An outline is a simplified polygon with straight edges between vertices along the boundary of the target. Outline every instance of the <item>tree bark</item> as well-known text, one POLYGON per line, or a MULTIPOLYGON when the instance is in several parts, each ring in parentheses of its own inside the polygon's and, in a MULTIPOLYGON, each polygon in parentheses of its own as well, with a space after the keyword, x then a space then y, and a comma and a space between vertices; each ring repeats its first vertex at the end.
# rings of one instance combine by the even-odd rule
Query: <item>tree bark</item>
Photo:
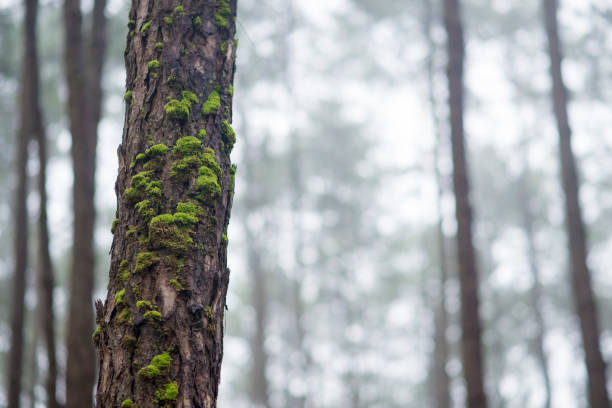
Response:
POLYGON ((561 176, 565 199, 566 223, 569 240, 572 282, 586 360, 586 365, 588 376, 588 394, 591 408, 609 408, 609 398, 606 386, 606 365, 602 356, 599 340, 600 334, 596 306, 593 293, 590 272, 587 265, 587 249, 586 238, 579 200, 579 184, 574 156, 572 151, 571 134, 567 110, 568 98, 561 67, 562 63, 561 45, 559 40, 557 16, 558 5, 556 0, 543 0, 552 84, 552 96, 555 117, 559 135, 561 176))
POLYGON ((476 266, 472 235, 472 213, 469 194, 469 181, 464 140, 463 109, 464 97, 463 78, 464 40, 458 0, 444 0, 444 21, 447 34, 448 63, 447 68, 448 79, 453 169, 453 180, 456 208, 460 287, 463 367, 467 390, 467 406, 471 408, 483 408, 487 406, 484 388, 481 338, 481 328, 479 314, 478 276, 476 266))
POLYGON ((82 340, 83 333, 92 333, 93 325, 92 300, 94 276, 94 248, 93 237, 95 218, 95 203, 94 205, 97 128, 100 115, 101 97, 101 76, 105 46, 105 0, 95 0, 94 5, 90 40, 86 51, 83 37, 82 20, 79 0, 65 0, 66 69, 69 95, 68 105, 72 138, 72 155, 74 174, 73 196, 74 214, 73 232, 74 239, 70 291, 69 317, 67 335, 67 348, 68 356, 66 376, 67 397, 66 408, 79 408, 92 405, 92 394, 95 375, 95 356, 92 344, 82 340))
POLYGON ((127 75, 126 114, 122 143, 118 150, 119 170, 116 186, 118 204, 111 255, 110 279, 106 301, 96 303, 97 328, 93 338, 98 348, 99 373, 96 399, 98 407, 215 407, 221 368, 225 301, 229 279, 226 255, 228 225, 233 194, 234 169, 230 164, 229 155, 236 137, 230 125, 235 57, 235 24, 236 2, 193 0, 176 3, 133 0, 125 58, 127 75))
POLYGON ((32 134, 31 105, 34 99, 35 85, 32 81, 35 77, 34 71, 36 59, 35 53, 36 39, 37 4, 36 0, 25 0, 24 35, 24 53, 22 63, 21 94, 21 100, 19 126, 17 136, 17 158, 16 163, 17 183, 15 195, 15 233, 14 237, 15 269, 13 280, 13 295, 11 315, 11 338, 7 376, 8 380, 8 408, 16 408, 20 406, 21 381, 23 362, 23 351, 24 337, 23 333, 25 309, 24 304, 28 247, 28 223, 26 199, 27 195, 27 171, 28 143, 32 134))

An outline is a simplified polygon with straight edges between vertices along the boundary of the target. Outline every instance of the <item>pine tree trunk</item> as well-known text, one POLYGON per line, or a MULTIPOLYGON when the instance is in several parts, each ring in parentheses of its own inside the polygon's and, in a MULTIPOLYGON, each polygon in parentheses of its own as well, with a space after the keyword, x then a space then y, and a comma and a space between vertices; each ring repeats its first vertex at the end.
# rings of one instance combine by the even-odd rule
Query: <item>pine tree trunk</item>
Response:
MULTIPOLYGON (((533 283, 529 295, 529 301, 534 317, 536 330, 532 342, 533 351, 542 376, 545 394, 544 408, 550 408, 552 395, 551 386, 551 381, 548 366, 548 357, 544 347, 546 331, 546 327, 542 310, 542 288, 535 237, 535 220, 531 208, 527 169, 525 169, 519 180, 518 191, 519 206, 525 234, 527 242, 527 254, 529 266, 533 283)), ((522 149, 523 157, 523 162, 527 164, 527 155, 526 146, 523 145, 522 149)))
POLYGON ((435 177, 437 188, 436 205, 438 220, 436 226, 440 275, 438 281, 438 292, 437 303, 434 307, 434 340, 433 363, 433 400, 437 408, 450 408, 451 403, 450 392, 450 379, 446 370, 446 366, 448 362, 449 349, 446 334, 448 326, 448 313, 446 305, 446 293, 445 289, 448 277, 446 241, 443 231, 443 219, 442 204, 443 192, 442 177, 439 165, 439 161, 441 142, 441 128, 438 113, 438 103, 435 96, 435 78, 436 70, 435 63, 436 45, 433 39, 432 31, 434 19, 433 7, 429 0, 424 0, 423 5, 424 9, 423 24, 423 29, 427 42, 428 53, 426 60, 428 95, 429 106, 432 119, 435 138, 434 152, 433 156, 435 177))
POLYGON ((101 75, 105 45, 105 0, 96 0, 94 4, 90 42, 85 46, 79 0, 65 0, 66 67, 69 97, 69 106, 70 128, 72 136, 72 154, 74 174, 73 196, 74 214, 74 239, 70 291, 69 317, 67 335, 67 348, 68 356, 66 377, 67 397, 66 408, 79 408, 92 405, 92 395, 95 376, 95 357, 92 343, 82 341, 83 333, 93 332, 92 298, 94 277, 94 246, 93 237, 95 218, 95 207, 94 203, 97 132, 101 102, 101 75))
POLYGON ((448 77, 453 171, 453 180, 456 208, 460 285, 463 369, 467 388, 467 406, 471 408, 486 408, 486 399, 484 389, 481 339, 481 330, 479 314, 478 276, 476 266, 472 236, 472 213, 469 195, 469 180, 464 141, 463 108, 464 96, 463 79, 464 40, 458 0, 444 0, 444 19, 447 35, 448 58, 447 73, 448 77))
POLYGON ((236 137, 230 125, 235 53, 235 20, 236 2, 191 0, 173 4, 143 0, 133 0, 129 23, 130 31, 125 57, 127 74, 126 115, 122 144, 119 148, 119 173, 116 186, 118 200, 107 299, 96 304, 97 329, 93 336, 99 352, 97 407, 215 407, 220 377, 223 339, 223 320, 229 273, 226 263, 227 229, 233 193, 234 170, 228 157, 236 137))
MULTIPOLYGON (((256 231, 250 226, 249 217, 256 214, 257 210, 261 205, 262 194, 259 188, 255 170, 253 154, 254 148, 245 140, 244 147, 245 151, 243 159, 244 165, 246 188, 243 222, 247 245, 247 265, 251 275, 252 295, 251 301, 255 314, 255 329, 251 339, 252 370, 250 376, 250 393, 251 401, 257 408, 270 408, 269 395, 269 386, 267 378, 267 367, 268 355, 265 347, 266 329, 268 318, 268 305, 266 275, 262 260, 262 253, 256 231)), ((245 110, 241 109, 241 115, 243 128, 247 129, 245 110)), ((267 154, 263 148, 262 153, 258 157, 260 161, 265 161, 267 154)))
MULTIPOLYGON (((46 174, 47 168, 47 145, 43 114, 40 106, 39 89, 39 73, 37 52, 34 47, 32 66, 33 75, 32 82, 34 99, 30 106, 33 112, 32 118, 33 130, 38 144, 39 176, 37 182, 40 205, 38 224, 38 305, 37 312, 44 342, 48 366, 45 388, 47 393, 47 408, 57 408, 56 392, 57 370, 55 335, 54 302, 53 298, 54 282, 54 275, 49 248, 49 236, 47 210, 46 174)), ((33 23, 34 28, 37 23, 33 23)))
POLYGON ((21 94, 20 119, 17 137, 17 151, 16 164, 17 182, 15 200, 15 231, 14 240, 15 262, 15 271, 13 279, 13 295, 11 315, 11 339, 7 374, 8 382, 8 408, 16 408, 20 407, 21 382, 23 362, 23 352, 24 336, 23 332, 25 311, 24 303, 28 249, 28 223, 26 199, 27 195, 27 174, 26 170, 28 153, 28 144, 33 130, 31 124, 31 105, 34 99, 35 85, 32 81, 35 76, 34 71, 36 59, 35 54, 36 38, 35 29, 37 18, 37 0, 25 0, 24 35, 24 53, 22 63, 21 94))
POLYGON ((600 333, 595 302, 592 288, 590 272, 586 263, 587 253, 586 239, 579 200, 579 184, 574 156, 571 143, 571 132, 567 110, 568 97, 563 79, 561 67, 562 63, 561 46, 558 33, 557 12, 558 5, 556 0, 544 0, 544 9, 552 82, 552 95, 554 110, 559 136, 561 175, 565 199, 566 223, 569 240, 569 246, 571 261, 572 284, 579 319, 588 375, 588 394, 591 408, 609 408, 609 398, 606 386, 606 365, 603 359, 599 341, 600 333))

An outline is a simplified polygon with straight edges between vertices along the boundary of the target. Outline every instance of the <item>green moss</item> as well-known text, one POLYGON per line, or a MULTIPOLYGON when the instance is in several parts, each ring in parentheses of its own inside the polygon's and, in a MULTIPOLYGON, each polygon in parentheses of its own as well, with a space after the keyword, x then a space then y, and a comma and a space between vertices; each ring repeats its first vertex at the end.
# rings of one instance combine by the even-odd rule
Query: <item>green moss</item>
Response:
POLYGON ((121 408, 135 408, 135 404, 131 399, 127 399, 123 401, 121 405, 121 408))
POLYGON ((148 365, 138 370, 138 375, 142 378, 147 379, 151 379, 156 377, 160 375, 160 370, 156 367, 152 365, 148 365))
POLYGON ((124 192, 123 197, 124 201, 128 204, 132 204, 139 200, 140 193, 134 188, 127 188, 124 192))
POLYGON ((182 15, 185 14, 184 9, 182 5, 181 5, 174 7, 174 13, 177 13, 182 15))
POLYGON ((183 99, 186 99, 192 103, 196 103, 195 104, 199 103, 199 100, 195 94, 195 93, 188 91, 182 91, 181 95, 183 99))
POLYGON ((115 218, 112 223, 111 228, 111 233, 114 234, 119 221, 117 218, 115 218))
POLYGON ((140 252, 137 256, 135 268, 133 273, 138 273, 146 269, 159 262, 159 257, 153 252, 140 252))
POLYGON ((119 307, 120 306, 124 306, 125 304, 125 289, 121 289, 116 293, 114 298, 115 300, 115 306, 119 307))
POLYGON ((192 103, 199 103, 197 96, 193 92, 187 91, 183 91, 181 96, 183 97, 180 101, 176 99, 170 99, 168 103, 164 106, 167 116, 173 119, 184 121, 188 120, 189 118, 191 106, 192 103))
POLYGON ((190 214, 195 216, 199 216, 203 215, 203 208, 196 203, 192 202, 180 202, 177 204, 177 208, 176 210, 177 212, 190 214))
POLYGON ((161 143, 160 144, 156 144, 147 149, 145 153, 148 159, 152 158, 165 155, 168 151, 168 147, 165 144, 161 143))
POLYGON ((152 360, 151 361, 151 365, 153 365, 157 367, 161 372, 171 366, 170 365, 172 360, 172 358, 168 352, 164 352, 164 353, 154 356, 152 360))
POLYGON ((139 202, 135 205, 135 207, 140 216, 148 222, 155 214, 155 211, 151 204, 151 200, 146 199, 139 202))
POLYGON ((224 115, 226 118, 229 117, 230 112, 230 108, 229 106, 225 106, 224 109, 224 115))
POLYGON ((214 150, 210 148, 206 148, 203 153, 202 158, 203 165, 209 168, 210 169, 219 177, 221 176, 221 169, 217 162, 216 162, 214 150))
POLYGON ((136 305, 139 310, 152 310, 154 309, 152 305, 149 301, 139 300, 141 301, 137 301, 136 305))
POLYGON ((228 241, 228 238, 226 234, 222 234, 222 241, 224 245, 227 245, 228 241))
POLYGON ((173 153, 177 155, 188 156, 197 154, 201 152, 202 145, 202 141, 195 137, 191 136, 186 136, 178 139, 173 149, 173 153))
POLYGON ((198 133, 198 138, 202 140, 204 140, 206 136, 207 132, 205 129, 201 129, 198 133))
POLYGON ((200 16, 196 16, 193 20, 194 25, 200 25, 201 23, 201 18, 200 16))
POLYGON ((135 26, 136 25, 135 20, 131 19, 130 19, 127 24, 128 28, 133 29, 135 26))
POLYGON ((119 323, 124 324, 131 324, 132 318, 131 312, 129 308, 128 309, 127 307, 122 309, 120 313, 117 315, 117 319, 119 323))
POLYGON ((178 384, 174 381, 165 385, 163 389, 156 391, 155 397, 158 402, 171 402, 175 401, 178 397, 178 384))
POLYGON ((180 291, 184 290, 184 288, 182 284, 176 279, 170 279, 168 282, 170 286, 172 286, 175 290, 180 291))
POLYGON ((141 28, 141 33, 145 33, 150 27, 152 23, 152 20, 148 20, 141 28))
POLYGON ((98 323, 96 327, 96 328, 93 334, 92 335, 92 339, 95 343, 99 337, 101 333, 101 327, 98 323))
POLYGON ((127 260, 123 260, 120 264, 118 270, 118 275, 121 281, 125 282, 129 279, 130 273, 127 260))
POLYGON ((126 231, 125 236, 127 238, 131 237, 132 236, 137 234, 138 232, 138 227, 136 226, 130 226, 130 228, 126 231))
POLYGON ((149 61, 147 65, 148 65, 149 70, 155 70, 159 69, 161 65, 159 61, 156 59, 149 61))
POLYGON ((124 101, 129 102, 130 102, 132 98, 133 92, 132 90, 128 90, 124 95, 124 101))
POLYGON ((155 48, 158 50, 162 50, 163 48, 163 42, 156 42, 155 44, 155 48))
POLYGON ((184 121, 189 119, 190 111, 190 104, 180 101, 176 99, 172 99, 164 106, 166 114, 169 118, 184 121))
POLYGON ((206 306, 204 310, 204 312, 205 316, 209 319, 211 319, 213 318, 212 307, 210 306, 206 306))
POLYGON ((218 197, 221 191, 216 174, 210 168, 202 166, 199 170, 199 175, 196 181, 196 187, 200 193, 200 198, 206 201, 211 201, 218 197))
POLYGON ((226 53, 228 45, 228 41, 226 40, 225 40, 221 43, 220 47, 220 51, 223 53, 226 53))
POLYGON ((234 92, 234 88, 232 84, 230 84, 227 89, 227 93, 231 96, 232 96, 234 92))
POLYGON ((219 93, 215 90, 209 94, 206 102, 202 106, 202 113, 206 115, 216 114, 220 108, 221 105, 219 93))
POLYGON ((222 129, 225 140, 228 143, 232 146, 235 144, 236 140, 236 135, 233 129, 227 120, 224 120, 222 124, 222 129))
POLYGON ((189 227, 197 223, 198 222, 198 218, 192 214, 179 212, 177 212, 173 215, 175 224, 180 228, 183 227, 189 227))
POLYGON ((182 183, 186 183, 190 178, 193 173, 201 166, 202 161, 199 155, 195 155, 193 156, 188 156, 181 159, 175 160, 172 164, 170 170, 170 176, 174 181, 182 183))
POLYGON ((145 320, 150 321, 161 321, 161 313, 157 311, 153 310, 151 311, 147 311, 144 315, 145 320))
POLYGON ((165 16, 163 19, 164 23, 168 25, 171 25, 173 22, 173 18, 169 16, 165 16))
POLYGON ((162 214, 153 218, 149 225, 149 239, 153 248, 165 248, 178 255, 182 255, 192 248, 193 241, 190 235, 190 231, 186 230, 184 223, 186 219, 182 217, 178 222, 174 215, 170 214, 162 214))

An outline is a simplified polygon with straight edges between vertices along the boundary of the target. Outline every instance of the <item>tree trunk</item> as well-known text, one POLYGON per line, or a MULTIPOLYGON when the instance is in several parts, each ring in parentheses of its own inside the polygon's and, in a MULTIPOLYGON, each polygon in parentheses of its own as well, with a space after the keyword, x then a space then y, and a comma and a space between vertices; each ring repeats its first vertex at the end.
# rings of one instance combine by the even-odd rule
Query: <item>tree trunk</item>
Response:
MULTIPOLYGON (((545 395, 544 408, 551 408, 551 381, 548 368, 548 357, 545 351, 544 343, 546 332, 546 327, 542 310, 542 289, 535 238, 535 220, 530 205, 530 198, 527 173, 527 168, 524 169, 519 181, 518 190, 519 205, 525 234, 527 242, 527 255, 531 274, 533 281, 532 287, 529 294, 529 302, 532 309, 536 328, 531 347, 533 349, 537 363, 540 369, 544 386, 545 395)), ((526 145, 521 148, 523 155, 523 161, 526 166, 527 160, 526 145)))
POLYGON ((46 176, 47 164, 47 145, 43 114, 41 109, 39 95, 39 73, 36 49, 34 49, 32 67, 34 77, 32 79, 34 89, 33 94, 34 99, 30 106, 34 113, 32 117, 35 137, 37 141, 39 164, 38 190, 40 202, 39 206, 38 235, 38 315, 46 352, 48 368, 45 384, 47 395, 47 407, 52 408, 57 407, 56 393, 57 371, 55 336, 54 302, 53 298, 54 282, 54 275, 49 248, 49 236, 47 210, 46 176))
POLYGON ((464 142, 463 109, 463 70, 464 48, 463 32, 458 0, 444 0, 444 19, 447 35, 448 58, 447 73, 448 77, 453 171, 453 179, 456 207, 460 286, 463 367, 467 389, 467 406, 471 408, 486 408, 486 400, 483 381, 483 370, 481 344, 481 330, 479 314, 478 276, 476 266, 472 236, 472 213, 469 195, 469 180, 464 142))
POLYGON ((127 74, 126 113, 122 143, 118 150, 119 170, 116 186, 118 205, 111 256, 110 278, 106 302, 96 302, 97 329, 93 336, 99 352, 98 407, 215 407, 220 377, 223 339, 223 320, 229 273, 226 263, 227 229, 233 194, 233 170, 229 156, 236 137, 230 125, 235 53, 235 20, 236 2, 191 0, 178 4, 133 0, 129 24, 130 30, 125 57, 127 74))
POLYGON ((439 166, 439 160, 441 140, 441 127, 437 107, 437 101, 435 95, 435 76, 436 70, 435 63, 436 45, 433 39, 432 30, 434 15, 430 1, 424 0, 423 30, 427 41, 428 53, 426 62, 428 93, 429 104, 435 137, 433 157, 435 178, 437 187, 436 204, 438 219, 436 226, 440 275, 438 281, 438 292, 437 303, 434 307, 433 395, 433 399, 437 408, 450 408, 451 403, 450 392, 450 380, 445 367, 448 361, 449 349, 446 334, 448 326, 448 312, 446 306, 446 294, 445 290, 448 274, 445 238, 442 227, 443 223, 442 202, 443 192, 442 177, 439 166))
POLYGON ((74 239, 70 291, 69 317, 67 335, 67 348, 68 356, 66 376, 67 397, 66 408, 79 408, 92 405, 92 394, 95 375, 95 356, 92 344, 82 340, 83 333, 92 333, 93 325, 92 299, 94 276, 94 248, 93 237, 95 218, 95 207, 94 203, 97 132, 101 102, 101 76, 105 46, 105 0, 95 0, 93 10, 91 36, 86 55, 82 26, 82 19, 79 0, 65 0, 66 69, 69 95, 68 103, 72 141, 72 154, 74 174, 73 196, 74 214, 74 239))
POLYGON ((557 12, 558 5, 556 0, 544 0, 544 8, 552 84, 552 96, 559 137, 561 174, 563 188, 565 195, 566 224, 569 238, 569 248, 570 252, 572 281, 586 359, 586 365, 588 376, 588 392, 591 408, 609 408, 609 398, 606 386, 606 365, 603 359, 599 342, 600 333, 595 302, 592 288, 590 272, 587 265, 587 246, 578 193, 579 185, 574 157, 571 142, 571 132, 567 110, 567 91, 564 84, 561 67, 562 63, 561 46, 558 33, 557 12))
MULTIPOLYGON (((260 242, 257 238, 257 231, 253 230, 249 221, 250 216, 261 216, 261 214, 256 214, 257 210, 262 204, 263 195, 257 184, 258 180, 255 171, 254 147, 250 145, 245 137, 243 163, 245 171, 246 192, 244 202, 245 211, 243 215, 243 223, 245 230, 247 249, 247 264, 251 278, 252 290, 251 301, 255 314, 255 330, 251 338, 251 351, 252 359, 250 393, 251 402, 258 408, 270 408, 269 395, 269 386, 267 378, 267 366, 268 356, 265 346, 268 306, 266 275, 262 261, 262 252, 259 246, 260 242)), ((246 110, 240 105, 240 110, 243 128, 248 129, 246 110)), ((259 161, 266 162, 267 152, 264 147, 258 157, 259 161)))
POLYGON ((36 39, 37 4, 36 0, 25 0, 24 35, 24 53, 22 63, 20 120, 17 136, 17 157, 16 164, 17 182, 15 200, 15 233, 14 240, 15 262, 15 273, 13 279, 13 295, 11 315, 11 338, 7 376, 8 380, 8 408, 16 408, 20 407, 21 380, 22 374, 24 337, 23 333, 24 321, 24 304, 28 247, 28 223, 26 199, 27 195, 27 170, 28 144, 33 130, 30 117, 34 113, 31 109, 35 91, 34 72, 36 61, 35 51, 36 39))

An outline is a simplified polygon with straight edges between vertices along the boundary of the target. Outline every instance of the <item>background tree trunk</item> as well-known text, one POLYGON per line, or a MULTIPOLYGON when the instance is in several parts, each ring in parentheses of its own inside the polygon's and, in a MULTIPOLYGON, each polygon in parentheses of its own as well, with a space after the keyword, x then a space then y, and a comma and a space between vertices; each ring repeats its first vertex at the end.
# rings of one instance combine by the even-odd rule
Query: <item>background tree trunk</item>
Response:
POLYGON ((74 210, 74 239, 70 291, 70 300, 67 336, 67 348, 68 356, 66 377, 67 397, 67 408, 79 408, 91 405, 95 371, 95 358, 92 344, 82 340, 83 333, 91 333, 93 329, 92 299, 94 276, 94 249, 93 236, 95 221, 95 203, 94 205, 97 128, 100 115, 101 97, 101 76, 105 46, 105 0, 95 0, 94 5, 90 40, 85 51, 82 26, 82 19, 79 0, 66 0, 65 5, 66 68, 69 96, 69 106, 70 128, 72 136, 72 155, 74 174, 73 196, 74 210))
POLYGON ((557 11, 558 5, 556 0, 544 0, 544 12, 552 81, 552 95, 554 110, 559 136, 561 175, 565 199, 566 223, 569 240, 569 246, 571 261, 572 284, 579 318, 583 345, 586 358, 586 365, 588 376, 588 392, 591 408, 609 408, 609 398, 606 386, 606 365, 603 359, 599 342, 600 333, 599 329, 596 306, 592 288, 590 272, 587 265, 587 249, 585 233, 579 200, 579 184, 571 142, 571 132, 567 110, 568 97, 561 69, 562 61, 561 46, 558 32, 557 11))
POLYGON ((476 266, 472 236, 472 213, 469 195, 469 179, 464 142, 463 109, 463 78, 464 40, 458 0, 444 0, 444 19, 447 36, 448 58, 447 72, 448 78, 453 170, 453 179, 456 207, 460 286, 463 368, 467 387, 467 406, 471 408, 486 408, 486 399, 484 389, 481 338, 481 328, 479 314, 478 276, 476 266))
POLYGON ((451 403, 450 388, 450 379, 446 370, 446 366, 448 362, 449 350, 446 334, 448 326, 448 313, 446 305, 446 293, 445 288, 448 277, 446 241, 442 228, 443 222, 442 202, 443 194, 443 183, 439 165, 441 141, 441 127, 435 89, 435 79, 436 69, 435 65, 436 45, 434 41, 432 32, 434 20, 433 6, 429 0, 424 0, 423 5, 424 9, 423 24, 423 30, 426 40, 428 51, 426 62, 428 97, 430 112, 432 118, 435 140, 433 156, 434 172, 437 187, 436 206, 438 220, 436 225, 439 265, 438 291, 436 302, 434 306, 434 335, 433 368, 433 399, 437 408, 450 408, 451 403))
POLYGON ((223 347, 223 320, 229 273, 226 263, 227 229, 233 194, 233 169, 228 158, 236 137, 230 125, 235 57, 235 24, 236 2, 191 0, 171 5, 145 0, 133 0, 130 15, 130 32, 125 56, 127 73, 126 114, 122 144, 119 148, 119 173, 116 185, 118 204, 112 249, 108 294, 105 302, 96 304, 98 327, 93 335, 99 351, 97 404, 101 407, 137 406, 141 408, 163 406, 212 408, 216 405, 223 347))
POLYGON ((32 67, 34 77, 32 79, 34 89, 33 94, 34 99, 30 106, 34 113, 32 117, 35 137, 37 141, 39 165, 38 190, 40 202, 39 206, 38 231, 38 317, 44 341, 48 365, 47 376, 45 382, 45 386, 47 394, 47 408, 57 408, 56 392, 57 368, 55 334, 54 303, 53 297, 54 283, 54 275, 49 248, 49 236, 47 210, 46 174, 47 168, 47 145, 45 128, 39 95, 39 73, 37 53, 34 48, 32 67))
POLYGON ((15 200, 15 231, 14 240, 15 262, 15 271, 13 279, 13 296, 11 316, 11 338, 7 376, 9 380, 8 389, 8 408, 18 408, 20 404, 21 382, 23 361, 24 327, 24 304, 28 247, 28 220, 26 199, 27 195, 27 170, 28 144, 33 130, 32 126, 31 115, 36 113, 31 110, 32 103, 35 99, 36 59, 35 51, 36 40, 37 0, 25 0, 24 35, 24 53, 22 63, 21 94, 20 119, 17 137, 17 153, 16 164, 17 182, 15 200))

